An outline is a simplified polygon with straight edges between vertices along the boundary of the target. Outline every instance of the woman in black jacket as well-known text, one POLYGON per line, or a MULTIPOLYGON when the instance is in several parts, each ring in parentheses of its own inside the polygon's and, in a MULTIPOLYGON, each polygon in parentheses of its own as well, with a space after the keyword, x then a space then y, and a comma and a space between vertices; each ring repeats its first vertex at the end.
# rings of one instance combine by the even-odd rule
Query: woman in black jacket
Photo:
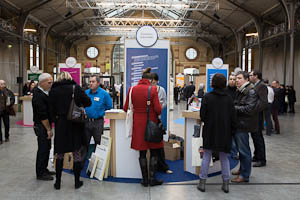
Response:
POLYGON ((91 105, 91 100, 85 93, 83 89, 73 81, 71 75, 67 72, 61 72, 58 77, 56 82, 52 86, 51 90, 49 94, 51 110, 51 114, 55 123, 54 151, 57 155, 56 162, 56 181, 54 185, 55 189, 59 190, 61 183, 61 177, 63 165, 64 153, 73 152, 73 157, 74 163, 73 168, 75 179, 75 189, 80 188, 84 182, 80 181, 81 161, 80 150, 82 146, 86 145, 84 133, 84 123, 75 123, 67 120, 67 114, 71 103, 73 90, 73 86, 75 86, 74 99, 77 106, 87 107, 91 105))
POLYGON ((205 189, 205 185, 212 153, 212 151, 219 152, 220 161, 221 161, 222 174, 223 182, 222 189, 225 193, 229 192, 230 166, 227 156, 231 149, 232 138, 236 125, 236 117, 235 113, 234 104, 231 96, 228 95, 225 90, 226 84, 226 79, 224 75, 218 73, 213 76, 212 81, 212 87, 215 89, 211 92, 206 94, 202 99, 200 113, 201 121, 204 122, 203 133, 203 147, 204 151, 203 158, 201 166, 200 175, 200 180, 197 188, 204 193, 205 189))

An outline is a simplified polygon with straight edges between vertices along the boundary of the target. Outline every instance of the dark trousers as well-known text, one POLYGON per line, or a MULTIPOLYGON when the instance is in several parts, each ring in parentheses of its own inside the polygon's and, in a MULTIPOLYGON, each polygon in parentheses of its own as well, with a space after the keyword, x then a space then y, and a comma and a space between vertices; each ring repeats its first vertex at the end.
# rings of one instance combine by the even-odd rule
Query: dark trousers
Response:
POLYGON ((9 129, 10 129, 9 125, 10 125, 9 121, 9 117, 8 113, 5 112, 0 115, 0 141, 4 140, 2 138, 2 123, 1 121, 3 121, 5 129, 5 138, 8 139, 9 137, 9 129))
POLYGON ((276 132, 279 134, 280 134, 280 129, 278 117, 278 109, 276 108, 272 108, 272 116, 274 123, 276 132))
POLYGON ((103 118, 93 121, 89 121, 85 122, 85 132, 87 143, 88 146, 90 143, 91 137, 93 136, 95 143, 96 144, 100 144, 101 140, 101 137, 103 133, 104 125, 104 119, 103 118))
MULTIPOLYGON (((150 149, 150 157, 158 157, 160 153, 161 149, 150 149)), ((147 150, 142 150, 144 151, 139 151, 140 153, 140 158, 146 158, 147 152, 147 150)))
POLYGON ((176 96, 175 94, 174 96, 175 104, 177 105, 178 104, 178 95, 176 96))
POLYGON ((37 177, 43 176, 45 173, 47 169, 48 165, 49 157, 51 146, 51 139, 48 139, 47 131, 46 130, 42 124, 40 124, 34 126, 34 130, 37 137, 38 147, 36 162, 36 173, 37 177))
POLYGON ((254 158, 259 161, 264 162, 266 162, 266 158, 265 145, 264 138, 262 132, 264 120, 263 117, 263 112, 260 112, 259 115, 259 122, 258 131, 256 132, 251 132, 251 136, 253 141, 255 150, 254 151, 254 158))
POLYGON ((162 149, 159 149, 158 156, 158 171, 165 172, 168 170, 169 170, 169 168, 165 160, 165 153, 164 148, 160 148, 162 149))
POLYGON ((269 103, 267 108, 264 111, 264 115, 266 123, 266 133, 267 135, 271 135, 273 125, 272 124, 271 115, 272 109, 272 105, 273 104, 269 103))
POLYGON ((289 112, 291 113, 295 113, 295 111, 294 107, 295 103, 293 102, 289 102, 289 112))

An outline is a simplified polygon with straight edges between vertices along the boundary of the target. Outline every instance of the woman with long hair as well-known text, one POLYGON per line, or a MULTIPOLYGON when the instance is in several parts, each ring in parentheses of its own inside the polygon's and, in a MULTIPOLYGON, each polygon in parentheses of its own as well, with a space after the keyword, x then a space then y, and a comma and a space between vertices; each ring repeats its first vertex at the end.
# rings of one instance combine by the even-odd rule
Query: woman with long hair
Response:
POLYGON ((54 149, 54 153, 57 154, 56 159, 56 181, 54 185, 55 189, 59 190, 61 186, 61 177, 63 165, 64 154, 68 152, 72 152, 74 161, 73 165, 73 169, 75 178, 75 189, 80 188, 84 182, 80 181, 81 163, 81 158, 80 151, 81 147, 86 145, 86 141, 84 133, 84 123, 80 123, 74 122, 67 120, 67 115, 72 99, 73 91, 74 89, 74 96, 75 104, 80 107, 87 107, 91 105, 91 101, 84 91, 71 77, 70 73, 66 72, 61 72, 58 77, 56 82, 52 86, 49 96, 51 109, 51 115, 54 120, 55 124, 54 149))

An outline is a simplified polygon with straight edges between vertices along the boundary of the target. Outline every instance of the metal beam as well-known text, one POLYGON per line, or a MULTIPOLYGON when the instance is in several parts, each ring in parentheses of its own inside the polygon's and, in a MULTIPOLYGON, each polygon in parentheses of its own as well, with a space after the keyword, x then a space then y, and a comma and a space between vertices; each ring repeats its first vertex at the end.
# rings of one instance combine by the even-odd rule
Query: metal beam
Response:
POLYGON ((35 5, 31 6, 31 8, 28 8, 25 12, 25 13, 29 13, 39 8, 48 3, 52 1, 53 0, 46 0, 44 1, 39 3, 35 5))
POLYGON ((254 18, 259 18, 259 16, 257 14, 250 10, 238 4, 231 0, 227 0, 227 2, 237 7, 253 17, 254 18))

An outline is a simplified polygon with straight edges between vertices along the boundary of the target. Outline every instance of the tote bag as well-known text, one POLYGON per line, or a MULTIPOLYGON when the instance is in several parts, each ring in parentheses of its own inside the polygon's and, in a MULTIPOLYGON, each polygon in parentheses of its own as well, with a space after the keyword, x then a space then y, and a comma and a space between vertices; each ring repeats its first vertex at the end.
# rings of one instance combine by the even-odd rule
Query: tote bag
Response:
POLYGON ((126 130, 126 137, 128 138, 132 136, 133 122, 133 110, 132 97, 131 99, 133 87, 131 87, 129 94, 129 104, 127 112, 125 128, 126 130))

